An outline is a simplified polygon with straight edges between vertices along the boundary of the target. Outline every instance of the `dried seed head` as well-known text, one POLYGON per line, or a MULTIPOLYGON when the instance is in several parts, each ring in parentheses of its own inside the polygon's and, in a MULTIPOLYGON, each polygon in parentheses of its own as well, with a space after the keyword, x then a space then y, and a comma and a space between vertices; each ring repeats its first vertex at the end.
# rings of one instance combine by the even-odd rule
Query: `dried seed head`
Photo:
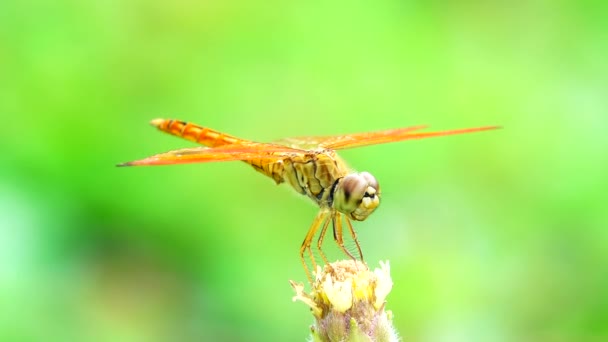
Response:
POLYGON ((392 282, 389 263, 380 263, 381 267, 371 272, 363 262, 348 260, 344 260, 327 265, 322 269, 318 267, 310 294, 304 293, 304 285, 291 282, 296 292, 293 301, 299 300, 310 306, 316 321, 312 329, 312 336, 314 341, 341 341, 345 340, 378 341, 398 341, 398 337, 392 326, 392 314, 384 310, 385 300, 392 287, 392 282))

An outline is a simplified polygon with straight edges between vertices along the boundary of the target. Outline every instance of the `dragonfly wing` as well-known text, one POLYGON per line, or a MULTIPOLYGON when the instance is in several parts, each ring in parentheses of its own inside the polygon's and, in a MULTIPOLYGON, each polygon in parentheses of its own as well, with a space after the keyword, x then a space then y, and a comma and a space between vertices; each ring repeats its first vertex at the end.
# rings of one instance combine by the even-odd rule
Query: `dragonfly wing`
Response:
POLYGON ((329 140, 319 145, 324 148, 337 150, 385 143, 396 142, 405 140, 418 139, 468 133, 496 129, 500 127, 496 126, 488 126, 482 127, 432 132, 415 132, 421 129, 425 128, 425 125, 405 128, 388 130, 369 133, 364 133, 342 136, 335 140, 329 140))
POLYGON ((279 145, 255 143, 246 145, 225 145, 214 148, 201 147, 187 148, 171 151, 151 156, 143 159, 120 164, 117 166, 131 166, 162 165, 213 162, 224 161, 231 161, 238 160, 242 161, 255 160, 267 160, 271 162, 301 153, 302 151, 279 145))
POLYGON ((301 137, 293 137, 285 138, 273 141, 273 143, 299 149, 308 150, 314 149, 319 147, 326 137, 314 136, 303 136, 301 137))
POLYGON ((275 141, 275 143, 295 148, 310 149, 321 147, 329 148, 331 146, 348 142, 361 141, 372 136, 383 136, 401 134, 405 132, 408 132, 425 128, 427 126, 414 126, 416 127, 411 127, 372 132, 350 134, 344 135, 320 136, 305 136, 285 138, 275 141))

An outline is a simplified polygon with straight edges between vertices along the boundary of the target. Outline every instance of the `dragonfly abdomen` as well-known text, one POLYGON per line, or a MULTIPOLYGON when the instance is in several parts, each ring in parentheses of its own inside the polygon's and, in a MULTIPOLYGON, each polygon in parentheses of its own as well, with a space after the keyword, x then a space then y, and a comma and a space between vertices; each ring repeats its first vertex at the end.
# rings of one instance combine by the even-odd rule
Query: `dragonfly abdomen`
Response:
POLYGON ((168 119, 156 119, 151 121, 151 124, 164 132, 210 147, 216 147, 230 144, 245 143, 249 141, 232 136, 212 129, 183 121, 168 119))

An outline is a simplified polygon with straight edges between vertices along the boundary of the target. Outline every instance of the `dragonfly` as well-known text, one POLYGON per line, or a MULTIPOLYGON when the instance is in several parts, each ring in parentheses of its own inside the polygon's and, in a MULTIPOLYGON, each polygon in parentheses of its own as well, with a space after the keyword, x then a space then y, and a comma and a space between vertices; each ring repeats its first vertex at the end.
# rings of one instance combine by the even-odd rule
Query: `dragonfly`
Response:
POLYGON ((142 159, 119 164, 118 166, 143 166, 232 161, 242 161, 250 165, 257 171, 273 179, 277 184, 286 183, 297 192, 309 198, 321 208, 309 228, 299 251, 300 258, 308 279, 312 282, 312 275, 306 263, 306 253, 311 257, 313 270, 317 269, 313 251, 313 240, 318 233, 316 248, 325 264, 329 264, 326 256, 322 249, 323 239, 331 223, 334 239, 341 251, 351 258, 356 260, 355 256, 345 247, 344 231, 347 230, 355 245, 359 259, 363 262, 363 255, 352 221, 363 221, 376 210, 380 203, 381 193, 379 183, 373 175, 366 171, 358 172, 351 169, 336 151, 351 148, 402 141, 485 131, 500 128, 492 126, 428 132, 422 131, 428 126, 418 126, 344 135, 299 137, 287 138, 269 143, 263 143, 239 138, 210 128, 179 120, 169 119, 153 119, 151 125, 167 133, 205 146, 180 149, 158 154, 142 159))

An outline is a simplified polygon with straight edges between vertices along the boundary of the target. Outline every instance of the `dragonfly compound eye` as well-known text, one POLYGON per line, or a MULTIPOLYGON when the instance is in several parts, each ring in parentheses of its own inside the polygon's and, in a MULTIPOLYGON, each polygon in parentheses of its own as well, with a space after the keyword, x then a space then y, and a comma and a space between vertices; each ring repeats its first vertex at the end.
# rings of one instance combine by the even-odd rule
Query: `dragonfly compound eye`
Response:
POLYGON ((379 204, 379 187, 375 178, 370 174, 366 172, 350 174, 340 180, 335 189, 333 205, 337 210, 348 215, 353 219, 361 221, 371 214, 379 204))

